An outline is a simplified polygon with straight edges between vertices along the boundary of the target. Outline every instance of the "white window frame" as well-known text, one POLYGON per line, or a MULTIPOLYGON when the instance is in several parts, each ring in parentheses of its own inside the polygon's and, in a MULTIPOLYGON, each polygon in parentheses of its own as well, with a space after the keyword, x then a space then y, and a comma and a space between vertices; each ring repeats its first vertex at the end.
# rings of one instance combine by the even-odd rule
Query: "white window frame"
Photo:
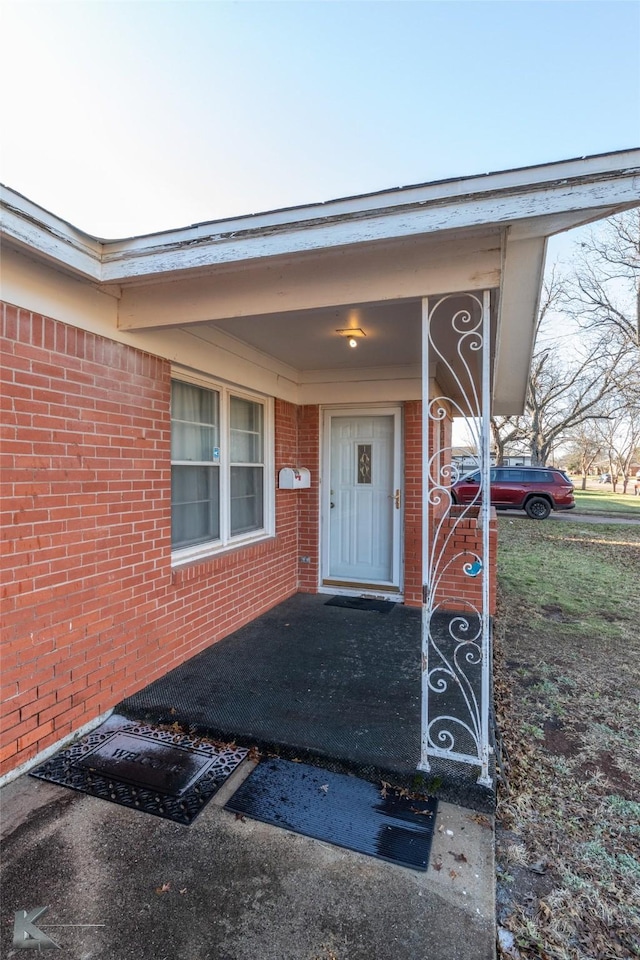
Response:
POLYGON ((174 369, 171 374, 171 380, 181 381, 219 394, 220 434, 220 484, 219 488, 220 506, 220 535, 218 539, 171 550, 171 562, 173 567, 223 553, 233 549, 271 538, 275 535, 275 495, 274 450, 275 444, 274 403, 272 398, 240 386, 174 369), (230 400, 232 396, 255 403, 260 403, 263 407, 264 456, 263 513, 264 523, 261 529, 234 536, 230 534, 231 511, 230 492, 230 400))

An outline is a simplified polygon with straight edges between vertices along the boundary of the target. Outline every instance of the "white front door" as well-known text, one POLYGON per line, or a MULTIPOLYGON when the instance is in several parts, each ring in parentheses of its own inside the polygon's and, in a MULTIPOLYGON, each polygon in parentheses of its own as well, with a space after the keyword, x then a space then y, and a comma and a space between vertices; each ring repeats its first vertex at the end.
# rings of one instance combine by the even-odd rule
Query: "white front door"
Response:
POLYGON ((326 411, 324 427, 325 449, 323 495, 323 586, 350 589, 378 588, 380 592, 398 593, 400 588, 400 545, 402 506, 400 463, 400 409, 392 408, 382 410, 326 411))

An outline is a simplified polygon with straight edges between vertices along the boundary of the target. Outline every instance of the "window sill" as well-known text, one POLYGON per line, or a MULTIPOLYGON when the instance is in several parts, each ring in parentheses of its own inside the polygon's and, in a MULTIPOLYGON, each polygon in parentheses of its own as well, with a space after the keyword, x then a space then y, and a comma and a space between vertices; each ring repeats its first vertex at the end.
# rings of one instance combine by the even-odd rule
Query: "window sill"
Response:
POLYGON ((272 533, 261 531, 260 533, 237 540, 225 545, 213 544, 204 544, 172 552, 171 561, 172 572, 178 572, 187 568, 217 560, 227 558, 234 554, 260 544, 275 543, 276 538, 272 533))

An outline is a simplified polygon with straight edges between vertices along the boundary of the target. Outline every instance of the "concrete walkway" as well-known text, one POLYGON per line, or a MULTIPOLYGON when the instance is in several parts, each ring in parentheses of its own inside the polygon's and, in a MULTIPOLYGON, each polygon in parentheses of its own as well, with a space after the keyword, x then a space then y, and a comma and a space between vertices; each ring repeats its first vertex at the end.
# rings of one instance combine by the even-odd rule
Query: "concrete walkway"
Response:
POLYGON ((50 909, 35 924, 62 947, 49 955, 64 960, 491 960, 495 955, 493 828, 489 817, 441 802, 429 869, 422 874, 227 813, 221 806, 250 766, 247 760, 189 828, 22 775, 0 791, 2 815, 2 918, 0 956, 20 959, 25 951, 12 945, 14 912, 44 906, 50 909))
MULTIPOLYGON (((640 525, 640 510, 637 518, 628 514, 623 515, 615 514, 597 514, 572 511, 553 511, 548 518, 550 520, 599 524, 640 525)), ((519 510, 505 510, 500 512, 498 516, 504 516, 510 519, 519 519, 529 522, 531 522, 524 512, 519 510)))
POLYGON ((628 515, 579 513, 573 511, 569 512, 557 512, 552 514, 553 518, 578 521, 583 523, 604 524, 640 525, 640 516, 634 517, 628 515))

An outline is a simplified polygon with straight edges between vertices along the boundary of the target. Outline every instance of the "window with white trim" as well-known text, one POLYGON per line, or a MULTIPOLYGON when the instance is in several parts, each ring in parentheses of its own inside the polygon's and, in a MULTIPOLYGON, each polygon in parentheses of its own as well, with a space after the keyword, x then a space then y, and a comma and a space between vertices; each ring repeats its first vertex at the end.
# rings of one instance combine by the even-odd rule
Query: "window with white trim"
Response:
POLYGON ((171 400, 172 520, 172 550, 180 557, 205 552, 270 533, 270 491, 267 484, 269 458, 267 428, 268 407, 264 400, 222 387, 215 389, 180 380, 172 380, 171 400))

